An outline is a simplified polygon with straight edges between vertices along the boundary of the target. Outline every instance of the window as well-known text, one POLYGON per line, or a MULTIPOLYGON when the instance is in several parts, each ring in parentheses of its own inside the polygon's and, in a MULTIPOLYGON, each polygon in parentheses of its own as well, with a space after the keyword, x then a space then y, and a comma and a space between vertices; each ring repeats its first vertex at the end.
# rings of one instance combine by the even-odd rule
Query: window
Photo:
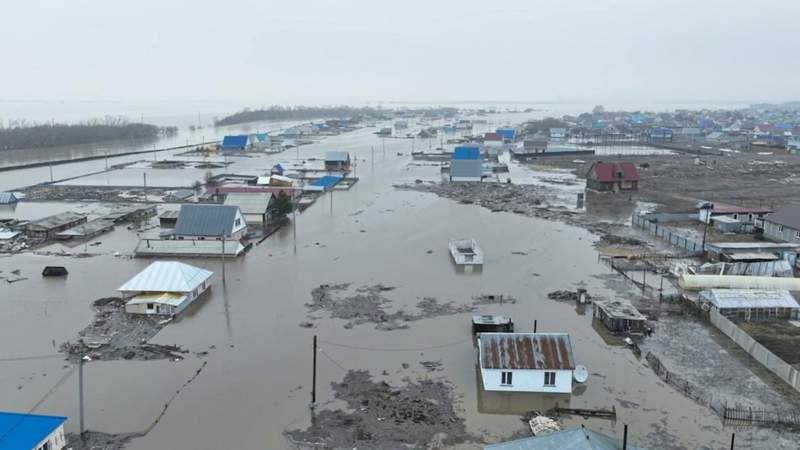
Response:
POLYGON ((150 310, 154 309, 154 304, 152 303, 147 303, 146 309, 150 310))
POLYGON ((240 226, 241 222, 241 219, 237 218, 235 221, 235 225, 236 227, 240 226))
POLYGON ((781 233, 783 232, 783 225, 778 225, 778 232, 781 233))
POLYGON ((556 382, 556 372, 548 371, 546 372, 545 373, 544 380, 544 385, 547 386, 555 386, 556 382))
POLYGON ((795 231, 795 239, 800 240, 800 231, 795 231))
POLYGON ((508 371, 503 371, 505 372, 501 372, 501 385, 512 385, 512 372, 508 371))

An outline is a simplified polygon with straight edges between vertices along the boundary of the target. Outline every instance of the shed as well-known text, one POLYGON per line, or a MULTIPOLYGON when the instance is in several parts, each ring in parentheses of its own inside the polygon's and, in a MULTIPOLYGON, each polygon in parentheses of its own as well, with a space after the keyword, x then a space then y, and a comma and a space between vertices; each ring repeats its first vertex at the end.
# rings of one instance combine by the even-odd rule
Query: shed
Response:
POLYGON ((342 151, 332 151, 326 153, 325 162, 325 170, 332 171, 349 171, 351 163, 349 153, 342 151))
POLYGON ((713 289, 700 292, 700 303, 717 310, 725 316, 742 320, 751 321, 778 319, 787 319, 792 320, 797 319, 800 311, 800 306, 788 290, 737 289, 713 289))
POLYGON ((226 205, 238 206, 247 224, 266 224, 268 221, 268 217, 270 210, 274 203, 274 198, 272 194, 267 191, 262 193, 231 193, 227 194, 224 203, 226 205))
MULTIPOLYGON (((594 431, 584 427, 578 427, 545 434, 544 435, 484 446, 484 450, 623 450, 623 443, 619 440, 594 431)), ((648 450, 627 442, 627 450, 648 450)))
POLYGON ((246 149, 248 142, 248 135, 228 135, 224 136, 223 140, 219 148, 224 151, 227 150, 231 151, 233 150, 237 150, 241 151, 246 149))
POLYGON ((179 210, 167 210, 162 213, 159 217, 159 222, 161 227, 175 227, 179 214, 179 210))
POLYGON ((714 229, 724 233, 736 233, 742 231, 746 225, 744 223, 731 217, 727 216, 718 216, 713 219, 714 225, 714 229))
POLYGON ((763 221, 764 236, 771 239, 790 242, 800 242, 800 203, 789 203, 776 212, 768 215, 763 221))
POLYGON ((195 194, 194 190, 186 189, 177 190, 172 192, 165 196, 165 200, 171 202, 182 202, 191 199, 195 194))
POLYGON ((451 161, 449 177, 451 181, 481 181, 483 172, 483 164, 481 158, 481 152, 479 147, 475 146, 459 146, 455 148, 451 161))
POLYGON ((499 128, 495 131, 502 136, 505 141, 511 141, 515 139, 516 135, 516 129, 512 128, 499 128))
POLYGON ((609 300, 607 301, 595 301, 593 304, 593 317, 599 320, 611 331, 615 333, 623 332, 633 334, 641 334, 645 332, 647 327, 647 318, 637 310, 630 302, 623 300, 609 300))
POLYGON ((575 366, 571 342, 567 333, 481 333, 478 339, 478 357, 483 383, 483 389, 489 391, 537 392, 545 393, 570 393, 572 389, 572 376, 575 366))
POLYGON ((8 412, 0 412, 0 448, 10 450, 61 450, 65 448, 66 442, 63 426, 68 417, 8 412))
POLYGON ((587 188, 599 191, 634 191, 638 189, 638 183, 640 179, 638 172, 634 164, 629 162, 595 162, 590 168, 586 176, 587 182, 587 188))
POLYGON ((213 273, 207 270, 179 262, 171 261, 158 261, 152 263, 145 269, 118 288, 124 298, 130 299, 126 304, 125 309, 127 313, 146 314, 173 315, 179 314, 210 287, 210 278, 213 273))
POLYGON ((57 233, 81 224, 87 222, 87 216, 85 215, 69 211, 49 216, 29 223, 25 229, 27 236, 34 238, 53 238, 57 233))
POLYGON ((57 277, 63 276, 67 276, 68 272, 66 268, 62 266, 45 266, 42 272, 42 276, 48 277, 59 276, 57 277))
POLYGON ((135 257, 223 257, 238 257, 248 248, 239 241, 199 240, 155 239, 143 239, 137 245, 134 251, 135 257))
POLYGON ((12 204, 17 203, 18 200, 16 196, 13 192, 0 192, 0 204, 12 204))
POLYGON ((221 240, 223 231, 226 239, 235 240, 241 239, 246 234, 247 228, 246 222, 238 206, 226 205, 202 204, 182 204, 176 224, 175 233, 178 239, 221 240))
POLYGON ((472 334, 492 332, 514 332, 514 324, 510 317, 495 315, 477 315, 472 317, 472 334))

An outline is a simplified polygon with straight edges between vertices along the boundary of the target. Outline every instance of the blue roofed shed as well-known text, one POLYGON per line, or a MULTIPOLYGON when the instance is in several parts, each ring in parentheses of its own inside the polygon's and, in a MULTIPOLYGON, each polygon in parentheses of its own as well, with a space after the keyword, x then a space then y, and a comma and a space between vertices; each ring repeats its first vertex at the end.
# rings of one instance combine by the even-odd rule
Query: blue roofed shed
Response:
POLYGON ((54 450, 64 449, 66 443, 64 435, 63 425, 67 418, 59 416, 51 416, 6 412, 0 412, 0 449, 7 450, 37 450, 41 448, 48 448, 54 450))
MULTIPOLYGON (((484 446, 484 450, 622 450, 622 440, 615 439, 583 427, 564 430, 533 437, 484 446)), ((647 450, 644 448, 627 443, 627 450, 647 450)))
POLYGON ((515 138, 516 134, 516 130, 512 128, 499 128, 495 131, 502 136, 504 140, 512 140, 515 138))
POLYGON ((248 139, 248 135, 228 135, 223 138, 223 141, 220 147, 223 150, 243 150, 247 147, 248 139))
POLYGON ((324 176, 308 184, 311 190, 328 190, 330 189, 342 180, 342 176, 324 176))
POLYGON ((481 160, 481 155, 480 148, 476 146, 459 146, 455 148, 452 160, 481 160))

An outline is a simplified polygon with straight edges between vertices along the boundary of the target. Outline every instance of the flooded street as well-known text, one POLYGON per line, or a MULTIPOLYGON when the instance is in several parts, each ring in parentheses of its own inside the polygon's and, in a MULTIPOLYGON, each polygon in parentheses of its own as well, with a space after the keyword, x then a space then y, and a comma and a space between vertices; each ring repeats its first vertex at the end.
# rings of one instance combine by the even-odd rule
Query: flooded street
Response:
MULTIPOLYGON (((110 433, 147 431, 168 400, 202 367, 201 373, 176 395, 160 422, 143 437, 131 440, 128 449, 179 448, 212 449, 229 447, 233 439, 239 447, 290 448, 283 431, 308 427, 313 334, 319 337, 317 410, 345 407, 333 398, 331 383, 341 381, 349 369, 366 369, 375 379, 401 386, 405 377, 442 379, 453 384, 458 414, 465 418, 468 433, 494 443, 526 428, 519 416, 528 410, 545 409, 558 400, 560 407, 617 408, 618 421, 567 419, 566 424, 589 423, 596 430, 617 435, 626 423, 635 442, 655 448, 721 448, 728 439, 717 416, 666 386, 628 348, 608 346, 592 327, 591 312, 547 299, 547 292, 584 286, 594 297, 615 297, 604 281, 610 270, 599 262, 590 232, 564 224, 463 205, 431 194, 395 189, 393 184, 412 183, 416 178, 437 180, 439 167, 409 165, 410 140, 385 139, 385 145, 368 128, 300 148, 302 157, 321 156, 328 150, 348 150, 357 160, 358 183, 348 191, 332 191, 298 216, 296 254, 291 226, 285 227, 239 259, 226 261, 227 280, 223 283, 220 260, 184 260, 214 272, 211 294, 155 336, 153 343, 180 346, 190 351, 182 361, 95 361, 85 366, 87 428, 110 433), (576 362, 589 367, 589 381, 571 396, 551 398, 533 395, 481 394, 470 330, 471 312, 412 321, 407 329, 383 331, 368 323, 345 328, 347 321, 307 309, 312 290, 322 284, 352 283, 353 287, 381 284, 396 288, 385 293, 388 311, 416 312, 415 305, 425 297, 470 306, 475 295, 504 294, 518 299, 516 304, 478 305, 478 313, 511 315, 520 331, 532 331, 535 319, 539 331, 568 332, 572 338, 576 362), (453 237, 475 237, 486 253, 483 271, 461 274, 451 262, 446 243, 453 237), (440 361, 440 370, 428 371, 420 361, 440 361), (313 329, 299 326, 311 320, 313 329)), ((0 259, 3 274, 16 269, 28 280, 0 285, 5 313, 0 318, 0 389, 5 409, 48 411, 77 417, 77 379, 72 366, 56 353, 59 344, 70 339, 91 320, 94 299, 116 295, 115 289, 151 262, 144 259, 127 259, 137 241, 135 233, 122 227, 95 240, 103 243, 87 250, 100 256, 76 258, 22 254, 0 259), (41 279, 43 265, 65 265, 71 273, 63 280, 41 279)), ((277 161, 292 162, 294 150, 278 155, 236 159, 227 172, 260 173, 277 161)), ((15 215, 33 216, 66 208, 64 203, 19 203, 15 215)), ((104 211, 101 204, 67 204, 66 209, 104 211)), ((16 172, 0 173, 1 184, 20 185, 16 172)), ((91 172, 101 161, 76 163, 75 171, 91 172)), ((62 244, 53 244, 42 251, 70 250, 62 244)), ((69 419, 66 431, 76 431, 77 420, 69 419)), ((478 441, 458 448, 482 448, 478 441)), ((750 431, 740 432, 743 442, 750 431)))

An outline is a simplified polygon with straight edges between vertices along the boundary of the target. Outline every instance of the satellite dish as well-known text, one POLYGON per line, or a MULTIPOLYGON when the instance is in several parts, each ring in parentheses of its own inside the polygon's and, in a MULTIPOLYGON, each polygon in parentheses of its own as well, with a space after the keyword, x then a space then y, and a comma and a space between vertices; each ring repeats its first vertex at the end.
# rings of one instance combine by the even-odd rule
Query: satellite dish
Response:
POLYGON ((573 378, 576 382, 581 384, 586 382, 588 378, 589 374, 587 368, 582 365, 577 365, 573 373, 573 378))

